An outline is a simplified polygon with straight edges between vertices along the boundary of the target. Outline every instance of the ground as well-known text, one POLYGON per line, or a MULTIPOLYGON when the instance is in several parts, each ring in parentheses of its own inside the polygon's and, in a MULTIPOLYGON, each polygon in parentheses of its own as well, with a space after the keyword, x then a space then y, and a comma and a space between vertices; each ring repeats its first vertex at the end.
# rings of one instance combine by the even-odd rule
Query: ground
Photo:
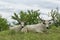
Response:
POLYGON ((7 30, 5 31, 0 32, 0 40, 60 40, 60 27, 53 27, 47 31, 49 32, 47 33, 34 33, 32 32, 26 33, 19 32, 15 33, 17 32, 7 30))

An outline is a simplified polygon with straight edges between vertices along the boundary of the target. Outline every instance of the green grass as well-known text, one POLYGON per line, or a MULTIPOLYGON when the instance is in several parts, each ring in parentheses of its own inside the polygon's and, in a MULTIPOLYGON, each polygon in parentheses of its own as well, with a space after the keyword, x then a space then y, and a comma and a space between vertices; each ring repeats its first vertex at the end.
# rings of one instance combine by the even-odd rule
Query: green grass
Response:
POLYGON ((17 33, 13 31, 9 31, 8 29, 8 31, 4 31, 0 32, 0 40, 60 40, 60 27, 56 28, 57 27, 53 27, 47 31, 49 32, 47 33, 35 33, 31 32, 27 33, 17 32, 17 33))

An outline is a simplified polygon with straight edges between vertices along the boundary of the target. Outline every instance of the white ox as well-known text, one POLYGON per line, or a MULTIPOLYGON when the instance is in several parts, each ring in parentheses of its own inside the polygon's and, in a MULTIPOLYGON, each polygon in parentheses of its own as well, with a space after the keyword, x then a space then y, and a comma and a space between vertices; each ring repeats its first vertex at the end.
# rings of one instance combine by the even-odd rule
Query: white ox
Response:
POLYGON ((9 29, 12 30, 13 30, 17 32, 21 30, 23 28, 24 24, 24 22, 20 22, 22 23, 19 25, 15 25, 11 27, 10 25, 9 29))
POLYGON ((38 23, 38 24, 31 25, 27 25, 23 28, 22 28, 21 32, 29 32, 30 31, 42 33, 45 31, 47 31, 46 26, 46 25, 42 23, 38 23))
POLYGON ((22 26, 20 25, 16 25, 8 28, 11 30, 14 30, 16 32, 20 31, 20 30, 22 26))

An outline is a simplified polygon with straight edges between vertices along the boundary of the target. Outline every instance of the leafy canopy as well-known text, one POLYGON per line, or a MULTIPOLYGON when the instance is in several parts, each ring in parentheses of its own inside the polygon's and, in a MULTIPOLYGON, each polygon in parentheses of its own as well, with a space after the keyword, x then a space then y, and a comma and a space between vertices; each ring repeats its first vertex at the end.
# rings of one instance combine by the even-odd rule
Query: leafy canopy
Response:
POLYGON ((8 28, 8 24, 6 19, 1 17, 0 18, 0 31, 7 30, 8 28))
POLYGON ((40 16, 39 10, 34 10, 36 11, 31 10, 27 10, 27 12, 23 11, 20 11, 17 15, 15 12, 13 17, 12 15, 12 19, 17 20, 18 23, 21 23, 21 21, 25 22, 26 26, 28 24, 35 24, 39 22, 40 21, 39 14, 40 16))

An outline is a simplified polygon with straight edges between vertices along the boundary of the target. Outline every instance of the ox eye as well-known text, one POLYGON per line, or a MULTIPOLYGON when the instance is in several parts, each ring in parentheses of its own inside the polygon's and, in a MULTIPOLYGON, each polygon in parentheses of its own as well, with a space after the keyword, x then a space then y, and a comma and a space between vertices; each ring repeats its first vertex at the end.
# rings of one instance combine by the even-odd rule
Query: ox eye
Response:
POLYGON ((44 21, 43 24, 45 24, 44 21))
POLYGON ((51 22, 48 23, 51 24, 51 22))

